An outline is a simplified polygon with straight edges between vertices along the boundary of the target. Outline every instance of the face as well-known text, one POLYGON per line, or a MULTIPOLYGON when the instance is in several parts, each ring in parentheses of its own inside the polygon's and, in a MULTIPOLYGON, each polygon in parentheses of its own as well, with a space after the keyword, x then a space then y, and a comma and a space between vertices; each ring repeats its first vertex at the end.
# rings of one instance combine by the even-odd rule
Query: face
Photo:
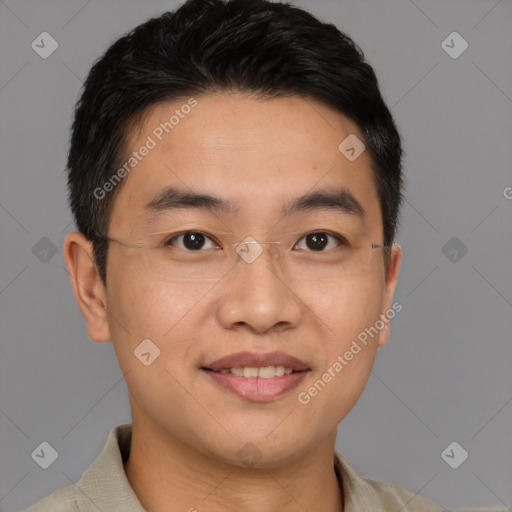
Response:
POLYGON ((183 108, 187 101, 161 104, 148 111, 143 123, 129 133, 129 156, 143 146, 152 146, 124 178, 112 207, 109 237, 127 244, 144 243, 152 252, 111 242, 109 246, 106 289, 96 282, 95 289, 106 307, 84 312, 90 337, 98 341, 112 340, 129 389, 134 424, 138 421, 204 454, 240 466, 239 450, 251 442, 263 456, 261 464, 270 466, 307 452, 333 436, 339 423, 356 403, 366 385, 377 349, 387 341, 389 312, 400 261, 400 250, 396 245, 391 252, 389 276, 385 277, 382 249, 371 249, 371 243, 382 244, 382 216, 368 152, 350 160, 338 147, 351 134, 363 139, 357 125, 339 113, 309 98, 257 99, 238 93, 197 96, 193 108, 183 108), (293 244, 246 244, 245 250, 264 249, 253 262, 237 255, 225 276, 214 281, 191 279, 167 279, 155 271, 155 263, 170 258, 168 250, 188 263, 184 277, 192 277, 194 266, 228 253, 227 241, 244 241, 248 236, 257 241, 293 240, 293 244), (323 279, 325 269, 315 279, 315 269, 332 268, 332 263, 315 263, 315 258, 349 259, 356 250, 368 263, 355 273, 323 279), (226 368, 245 367, 246 375, 255 375, 252 367, 270 366, 293 368, 293 373, 267 379, 235 375, 226 368), (184 194, 208 195, 220 201, 182 204, 161 195, 171 187, 184 194), (169 134, 161 127, 177 109, 181 114, 169 134), (361 333, 377 323, 380 329, 363 344, 361 333), (293 202, 306 195, 314 196, 307 207, 293 202), (302 264, 313 270, 305 278, 302 264))

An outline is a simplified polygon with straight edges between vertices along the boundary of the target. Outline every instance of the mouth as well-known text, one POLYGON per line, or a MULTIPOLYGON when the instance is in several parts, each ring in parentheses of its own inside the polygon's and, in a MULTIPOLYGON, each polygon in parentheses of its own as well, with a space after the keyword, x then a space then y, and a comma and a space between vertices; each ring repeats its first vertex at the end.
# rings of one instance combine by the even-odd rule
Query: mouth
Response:
POLYGON ((297 386, 311 370, 303 361, 284 353, 278 352, 263 354, 244 352, 227 356, 199 369, 211 377, 216 384, 220 385, 223 390, 227 390, 247 400, 261 402, 270 401, 284 394, 297 386))
MULTIPOLYGON (((245 367, 241 367, 223 368, 219 370, 214 370, 207 368, 200 368, 203 370, 223 374, 232 374, 239 377, 250 378, 258 378, 267 379, 289 375, 293 373, 299 373, 291 368, 280 365, 277 366, 270 365, 269 366, 257 367, 256 366, 252 367, 247 366, 245 367)), ((300 370, 304 372, 308 370, 300 370)))

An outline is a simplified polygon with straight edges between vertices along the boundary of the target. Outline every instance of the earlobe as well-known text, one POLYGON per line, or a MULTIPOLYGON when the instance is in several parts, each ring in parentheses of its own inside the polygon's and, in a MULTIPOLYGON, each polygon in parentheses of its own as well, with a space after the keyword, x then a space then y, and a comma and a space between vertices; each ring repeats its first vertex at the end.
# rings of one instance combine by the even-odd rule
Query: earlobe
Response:
POLYGON ((392 312, 395 317, 396 311, 393 305, 393 299, 394 293, 398 279, 402 258, 402 252, 401 247, 397 244, 393 244, 389 257, 389 264, 387 278, 385 286, 384 299, 383 303, 384 309, 382 313, 386 317, 385 325, 379 334, 378 348, 383 346, 388 342, 390 335, 390 322, 392 317, 387 313, 392 312))
POLYGON ((111 338, 107 318, 105 289, 99 275, 98 270, 94 262, 92 241, 87 240, 80 232, 72 232, 67 234, 63 247, 63 252, 71 282, 78 305, 86 323, 88 336, 95 341, 100 342, 109 341, 111 338))

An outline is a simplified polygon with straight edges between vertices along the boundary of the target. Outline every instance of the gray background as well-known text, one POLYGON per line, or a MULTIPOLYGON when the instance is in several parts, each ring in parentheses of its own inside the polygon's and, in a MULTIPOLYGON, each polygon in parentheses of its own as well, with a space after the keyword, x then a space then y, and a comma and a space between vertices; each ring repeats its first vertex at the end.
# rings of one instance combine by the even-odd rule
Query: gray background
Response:
MULTIPOLYGON (((295 2, 354 37, 375 69, 404 140, 407 193, 398 240, 405 253, 396 298, 404 308, 393 321, 392 339, 378 354, 376 365, 361 400, 340 426, 337 447, 366 477, 394 482, 455 509, 512 505, 512 342, 512 293, 511 248, 512 184, 512 3, 508 0, 385 0, 306 0, 295 2), (454 440, 470 454, 458 470, 449 467, 440 454, 454 440), (453 59, 440 44, 455 30, 470 44, 463 54, 453 59)), ((0 511, 18 511, 58 488, 76 481, 99 453, 112 426, 131 420, 126 389, 111 343, 97 344, 89 340, 65 270, 61 247, 66 232, 74 228, 68 209, 65 182, 65 163, 72 109, 83 80, 95 59, 120 35, 149 18, 177 5, 170 1, 40 1, 0 0, 0 143, 1 177, 0 202, 1 253, 0 288, 1 318, 0 401, 0 511), (60 47, 47 59, 41 59, 30 44, 43 30, 51 33, 60 47), (47 469, 39 468, 30 455, 43 440, 58 450, 58 459, 47 469)), ((460 49, 460 41, 448 44, 460 49)))

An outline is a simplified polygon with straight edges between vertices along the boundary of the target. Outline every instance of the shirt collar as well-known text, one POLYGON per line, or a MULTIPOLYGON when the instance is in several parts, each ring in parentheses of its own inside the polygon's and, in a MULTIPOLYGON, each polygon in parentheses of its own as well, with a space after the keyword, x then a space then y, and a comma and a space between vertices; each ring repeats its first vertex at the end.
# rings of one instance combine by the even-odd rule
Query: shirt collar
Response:
MULTIPOLYGON (((126 476, 124 469, 124 463, 128 458, 131 444, 132 424, 126 423, 115 427, 111 430, 102 451, 77 483, 75 497, 79 510, 85 512, 93 511, 132 512, 146 512, 139 501, 126 476)), ((363 479, 339 452, 335 451, 334 456, 334 464, 337 477, 341 483, 344 499, 344 512, 358 512, 362 510, 372 510, 372 512, 385 512, 382 502, 371 482, 363 479)))
POLYGON ((111 430, 102 451, 85 472, 77 483, 77 487, 75 499, 80 512, 146 512, 139 501, 126 476, 123 463, 127 460, 131 444, 132 424, 128 423, 117 426, 111 430))

